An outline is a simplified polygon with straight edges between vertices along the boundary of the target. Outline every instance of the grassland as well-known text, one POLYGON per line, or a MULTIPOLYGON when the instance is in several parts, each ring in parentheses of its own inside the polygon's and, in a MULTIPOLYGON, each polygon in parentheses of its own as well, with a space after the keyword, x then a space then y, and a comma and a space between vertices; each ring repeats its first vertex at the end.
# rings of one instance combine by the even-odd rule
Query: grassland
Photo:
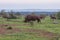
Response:
MULTIPOLYGON (((58 24, 53 24, 53 21, 48 17, 45 18, 47 19, 42 20, 42 23, 39 23, 39 24, 35 22, 34 24, 35 25, 31 27, 30 25, 25 25, 23 24, 27 24, 29 23, 25 23, 23 22, 24 18, 16 19, 11 19, 11 21, 6 21, 6 19, 0 17, 0 24, 17 24, 19 24, 14 26, 14 25, 12 27, 23 29, 27 28, 28 30, 28 28, 37 29, 48 31, 54 33, 60 34, 60 24, 60 20, 56 20, 59 22, 58 24)), ((49 40, 49 38, 45 37, 43 37, 36 35, 32 33, 33 34, 26 32, 20 32, 18 33, 11 34, 1 35, 0 33, 0 40, 49 40)), ((60 39, 59 38, 59 40, 60 40, 60 39)))

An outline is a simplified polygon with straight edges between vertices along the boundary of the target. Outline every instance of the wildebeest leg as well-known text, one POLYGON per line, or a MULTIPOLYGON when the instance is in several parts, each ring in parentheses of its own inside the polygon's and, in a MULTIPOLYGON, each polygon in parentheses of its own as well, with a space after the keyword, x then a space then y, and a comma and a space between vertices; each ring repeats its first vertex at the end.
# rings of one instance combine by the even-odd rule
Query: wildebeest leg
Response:
POLYGON ((27 19, 25 19, 24 21, 26 24, 27 20, 27 19))
POLYGON ((34 25, 33 21, 30 21, 30 25, 33 26, 34 25))
POLYGON ((38 24, 40 22, 41 24, 41 20, 39 19, 37 19, 38 24))

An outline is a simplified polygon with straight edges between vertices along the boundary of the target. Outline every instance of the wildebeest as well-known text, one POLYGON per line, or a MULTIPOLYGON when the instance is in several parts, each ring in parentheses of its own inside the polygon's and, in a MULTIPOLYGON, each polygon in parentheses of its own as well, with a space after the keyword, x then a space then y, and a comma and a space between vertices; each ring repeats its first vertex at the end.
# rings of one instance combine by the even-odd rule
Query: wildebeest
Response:
POLYGON ((40 20, 39 16, 35 15, 27 15, 25 18, 24 22, 29 22, 38 20, 37 21, 38 23, 42 21, 40 20))
POLYGON ((54 15, 50 15, 50 17, 52 20, 54 24, 58 24, 57 19, 58 18, 54 15))
POLYGON ((56 19, 56 16, 54 15, 50 15, 51 20, 52 19, 56 19))
POLYGON ((40 16, 34 15, 28 15, 26 16, 25 17, 24 23, 25 22, 26 22, 30 23, 31 27, 34 23, 34 21, 37 21, 39 23, 40 22, 41 24, 41 21, 39 17, 40 16))

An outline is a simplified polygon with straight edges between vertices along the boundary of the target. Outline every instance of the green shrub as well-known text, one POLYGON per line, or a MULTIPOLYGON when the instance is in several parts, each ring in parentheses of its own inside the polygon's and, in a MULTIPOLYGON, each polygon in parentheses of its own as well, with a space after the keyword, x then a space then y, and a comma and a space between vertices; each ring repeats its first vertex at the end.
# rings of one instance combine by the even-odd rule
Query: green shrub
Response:
POLYGON ((60 19, 60 12, 58 12, 57 15, 57 19, 60 19))

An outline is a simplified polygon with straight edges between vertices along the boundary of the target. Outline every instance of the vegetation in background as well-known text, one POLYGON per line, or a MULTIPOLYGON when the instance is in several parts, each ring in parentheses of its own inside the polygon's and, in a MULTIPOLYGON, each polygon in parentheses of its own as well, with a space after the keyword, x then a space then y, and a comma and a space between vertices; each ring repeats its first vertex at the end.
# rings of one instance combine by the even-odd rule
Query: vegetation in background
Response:
POLYGON ((58 12, 57 15, 57 19, 60 19, 60 12, 58 12))

